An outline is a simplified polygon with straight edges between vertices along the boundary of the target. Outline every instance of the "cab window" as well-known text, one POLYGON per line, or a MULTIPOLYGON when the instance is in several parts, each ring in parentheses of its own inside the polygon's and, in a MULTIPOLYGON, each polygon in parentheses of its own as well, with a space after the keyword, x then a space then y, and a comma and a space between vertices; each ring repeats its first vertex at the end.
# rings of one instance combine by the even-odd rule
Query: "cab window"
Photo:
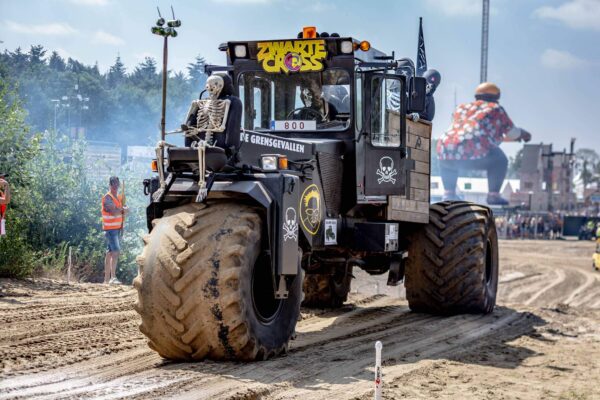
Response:
POLYGON ((269 73, 262 71, 245 72, 240 75, 238 81, 240 97, 243 104, 243 128, 251 130, 280 130, 284 126, 303 126, 297 130, 329 130, 333 131, 344 130, 350 126, 352 113, 351 104, 350 77, 347 71, 339 69, 331 69, 320 72, 302 73, 286 75, 269 73))
POLYGON ((371 141, 372 145, 380 147, 396 147, 400 146, 400 119, 402 111, 402 81, 396 78, 381 76, 374 76, 372 81, 371 90, 371 106, 370 115, 371 141))

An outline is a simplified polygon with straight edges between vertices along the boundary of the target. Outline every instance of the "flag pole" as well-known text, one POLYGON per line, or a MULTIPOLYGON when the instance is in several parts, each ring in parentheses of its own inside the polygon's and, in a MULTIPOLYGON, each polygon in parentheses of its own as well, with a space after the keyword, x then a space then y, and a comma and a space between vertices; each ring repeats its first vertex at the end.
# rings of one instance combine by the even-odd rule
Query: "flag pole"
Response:
POLYGON ((427 63, 425 46, 423 30, 422 17, 419 17, 419 30, 418 45, 418 49, 416 67, 416 76, 422 77, 427 69, 427 63))

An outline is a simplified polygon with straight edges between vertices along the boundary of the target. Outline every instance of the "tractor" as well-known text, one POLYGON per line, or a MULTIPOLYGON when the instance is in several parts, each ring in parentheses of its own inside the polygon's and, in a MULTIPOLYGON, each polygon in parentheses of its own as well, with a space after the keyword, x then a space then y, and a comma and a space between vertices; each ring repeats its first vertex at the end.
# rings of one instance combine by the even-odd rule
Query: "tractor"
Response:
POLYGON ((463 313, 490 313, 495 305, 498 280, 498 255, 497 236, 492 211, 485 206, 459 201, 430 204, 431 122, 418 118, 425 107, 426 79, 415 75, 413 62, 376 50, 369 41, 320 32, 310 26, 291 39, 226 42, 219 47, 227 57, 226 66, 207 65, 207 89, 193 105, 181 130, 185 144, 176 146, 160 140, 153 165, 157 174, 143 183, 150 200, 146 211, 149 231, 142 254, 137 258, 139 273, 133 283, 138 293, 137 311, 141 317, 140 330, 148 337, 149 346, 165 358, 176 360, 262 360, 287 352, 302 307, 337 308, 347 300, 355 268, 377 276, 386 273, 388 286, 404 283, 411 311, 444 315, 463 313))

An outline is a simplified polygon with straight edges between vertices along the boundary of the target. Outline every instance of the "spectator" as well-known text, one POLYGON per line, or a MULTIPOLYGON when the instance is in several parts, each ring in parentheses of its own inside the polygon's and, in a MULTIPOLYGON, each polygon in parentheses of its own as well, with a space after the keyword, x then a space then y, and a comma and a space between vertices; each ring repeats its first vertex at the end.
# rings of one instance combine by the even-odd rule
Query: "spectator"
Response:
POLYGON ((7 206, 10 202, 11 196, 10 191, 10 187, 7 181, 5 180, 6 176, 4 173, 0 173, 0 236, 5 234, 5 217, 7 206))
POLYGON ((11 196, 9 183, 5 180, 6 176, 4 173, 0 173, 0 205, 4 206, 8 205, 10 202, 11 196))
POLYGON ((123 198, 118 192, 120 185, 118 177, 114 176, 109 178, 109 191, 102 197, 101 208, 103 230, 104 230, 107 243, 107 251, 105 259, 105 271, 104 284, 120 284, 116 276, 117 263, 121 248, 119 240, 119 234, 123 227, 123 219, 128 210, 128 208, 122 204, 123 198))

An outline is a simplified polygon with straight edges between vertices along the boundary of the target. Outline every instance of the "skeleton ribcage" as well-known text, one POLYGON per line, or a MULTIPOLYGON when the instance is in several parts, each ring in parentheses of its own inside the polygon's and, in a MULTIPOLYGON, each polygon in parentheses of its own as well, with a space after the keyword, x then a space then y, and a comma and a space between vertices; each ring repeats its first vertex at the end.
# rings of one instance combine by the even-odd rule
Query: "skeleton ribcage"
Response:
POLYGON ((197 118, 197 127, 200 131, 221 132, 225 130, 226 120, 230 104, 230 100, 212 100, 197 100, 198 111, 197 118))

